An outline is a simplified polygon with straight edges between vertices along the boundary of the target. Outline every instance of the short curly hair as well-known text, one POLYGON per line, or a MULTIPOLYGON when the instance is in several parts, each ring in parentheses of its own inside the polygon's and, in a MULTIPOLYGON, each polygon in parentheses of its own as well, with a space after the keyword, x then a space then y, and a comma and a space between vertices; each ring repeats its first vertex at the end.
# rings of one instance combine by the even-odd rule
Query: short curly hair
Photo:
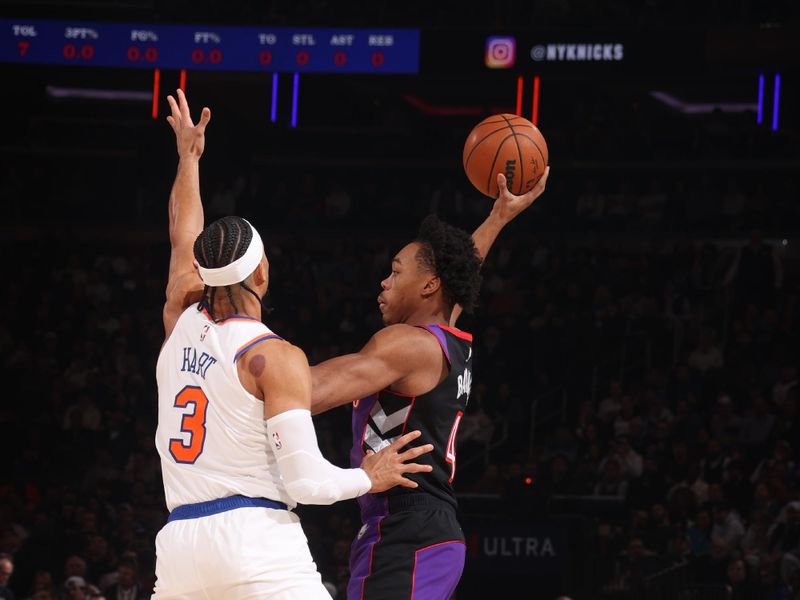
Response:
POLYGON ((421 245, 416 257, 419 264, 434 273, 440 278, 445 300, 451 308, 457 304, 467 313, 472 312, 477 303, 481 280, 480 270, 481 260, 471 235, 465 231, 443 222, 435 215, 429 215, 422 221, 415 242, 421 245))

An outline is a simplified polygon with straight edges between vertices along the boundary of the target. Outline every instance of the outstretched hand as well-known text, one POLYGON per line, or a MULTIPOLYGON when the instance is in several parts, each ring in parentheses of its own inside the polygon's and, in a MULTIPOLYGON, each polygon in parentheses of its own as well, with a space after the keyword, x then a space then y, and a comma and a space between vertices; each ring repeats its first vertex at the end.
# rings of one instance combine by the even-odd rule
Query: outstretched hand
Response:
POLYGON ((497 179, 499 195, 493 206, 492 211, 505 223, 509 222, 533 203, 545 190, 546 183, 549 175, 550 167, 547 166, 543 174, 533 188, 523 195, 515 195, 510 192, 507 187, 506 176, 502 173, 498 173, 497 179))
POLYGON ((178 88, 177 92, 178 100, 169 94, 167 98, 171 111, 171 115, 167 116, 167 120, 175 133, 178 153, 181 159, 193 158, 198 159, 202 156, 205 140, 204 135, 205 129, 211 118, 211 111, 207 106, 202 109, 200 120, 196 125, 192 121, 188 104, 184 92, 178 88))
POLYGON ((417 463, 407 462, 433 450, 433 446, 428 444, 401 451, 407 444, 421 435, 420 431, 415 430, 400 437, 390 444, 376 453, 369 450, 363 460, 361 467, 368 475, 372 483, 371 493, 383 492, 398 485, 415 489, 419 484, 403 476, 406 473, 417 473, 428 472, 432 471, 432 466, 417 463))

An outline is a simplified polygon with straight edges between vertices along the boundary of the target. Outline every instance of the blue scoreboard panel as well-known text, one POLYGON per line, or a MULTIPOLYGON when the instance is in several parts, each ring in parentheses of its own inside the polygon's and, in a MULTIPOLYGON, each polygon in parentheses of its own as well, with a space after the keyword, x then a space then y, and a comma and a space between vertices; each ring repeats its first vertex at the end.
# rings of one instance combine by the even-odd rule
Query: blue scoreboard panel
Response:
POLYGON ((419 72, 419 29, 319 28, 295 28, 260 26, 174 25, 109 23, 20 19, 0 19, 0 62, 36 64, 139 68, 194 69, 229 71, 364 73, 414 74, 419 72))

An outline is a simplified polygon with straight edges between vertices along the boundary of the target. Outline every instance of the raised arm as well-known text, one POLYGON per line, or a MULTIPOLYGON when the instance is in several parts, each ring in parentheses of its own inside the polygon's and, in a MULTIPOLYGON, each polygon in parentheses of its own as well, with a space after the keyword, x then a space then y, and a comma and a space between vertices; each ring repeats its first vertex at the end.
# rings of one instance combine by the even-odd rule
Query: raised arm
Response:
POLYGON ((310 412, 311 377, 306 357, 302 350, 282 340, 268 340, 239 360, 247 360, 247 370, 254 380, 258 395, 264 399, 264 415, 267 421, 267 434, 288 494, 295 502, 303 504, 327 504, 361 495, 368 492, 381 492, 395 486, 417 487, 416 483, 404 477, 405 473, 428 472, 430 466, 407 462, 432 450, 432 446, 426 445, 403 450, 406 445, 419 436, 419 431, 409 432, 376 454, 366 455, 360 469, 342 469, 328 462, 320 452, 310 412))
POLYGON ((200 120, 196 126, 192 121, 188 104, 182 90, 177 90, 178 100, 168 95, 171 112, 167 120, 175 133, 179 159, 177 171, 169 199, 168 211, 171 252, 168 279, 163 317, 166 337, 170 334, 180 314, 190 304, 198 300, 203 285, 193 266, 193 243, 204 227, 204 217, 199 184, 199 161, 204 149, 204 133, 211 116, 210 110, 206 107, 202 111, 200 120))
POLYGON ((442 353, 434 338, 422 329, 403 324, 395 324, 377 331, 359 352, 333 358, 311 367, 312 382, 311 411, 315 414, 346 404, 380 391, 394 384, 410 383, 430 389, 436 384, 441 373, 441 367, 429 368, 442 364, 442 353), (410 377, 423 381, 407 382, 410 377))
MULTIPOLYGON (((547 179, 549 175, 550 167, 548 166, 542 176, 533 188, 522 196, 513 195, 507 188, 505 176, 500 172, 497 177, 500 193, 493 205, 490 213, 480 226, 473 232, 472 237, 482 262, 483 262, 501 230, 519 214, 529 207, 545 190, 547 179)), ((451 314, 450 325, 454 326, 462 311, 461 306, 456 304, 451 314)))

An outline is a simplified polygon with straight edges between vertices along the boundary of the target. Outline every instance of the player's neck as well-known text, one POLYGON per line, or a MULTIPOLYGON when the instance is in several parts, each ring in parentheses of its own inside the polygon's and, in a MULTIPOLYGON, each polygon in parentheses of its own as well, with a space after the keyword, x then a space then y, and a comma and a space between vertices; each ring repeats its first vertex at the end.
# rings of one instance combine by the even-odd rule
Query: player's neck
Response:
POLYGON ((413 312, 404 322, 409 325, 415 326, 419 325, 438 324, 448 325, 449 319, 444 310, 432 310, 427 307, 422 307, 421 309, 413 312))
POLYGON ((251 294, 233 293, 233 299, 235 306, 229 300, 224 290, 217 290, 217 296, 214 300, 213 311, 214 318, 219 321, 230 317, 234 315, 242 315, 254 318, 260 320, 262 313, 262 306, 255 296, 251 294))

